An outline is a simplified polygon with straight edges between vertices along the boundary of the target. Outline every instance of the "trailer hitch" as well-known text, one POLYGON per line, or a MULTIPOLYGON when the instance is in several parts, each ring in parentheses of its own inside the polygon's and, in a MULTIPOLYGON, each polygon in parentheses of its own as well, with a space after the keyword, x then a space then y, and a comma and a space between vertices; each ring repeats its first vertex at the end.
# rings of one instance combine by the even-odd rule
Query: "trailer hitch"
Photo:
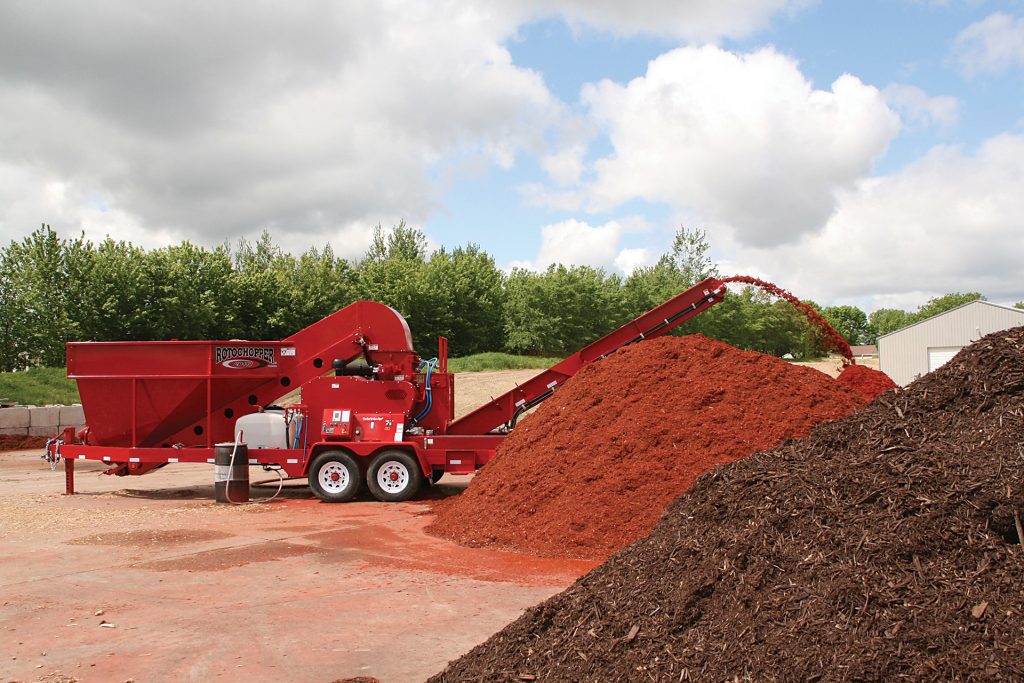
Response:
POLYGON ((48 439, 45 448, 44 454, 40 457, 48 462, 52 471, 55 471, 61 459, 60 447, 65 443, 63 436, 59 436, 48 439))

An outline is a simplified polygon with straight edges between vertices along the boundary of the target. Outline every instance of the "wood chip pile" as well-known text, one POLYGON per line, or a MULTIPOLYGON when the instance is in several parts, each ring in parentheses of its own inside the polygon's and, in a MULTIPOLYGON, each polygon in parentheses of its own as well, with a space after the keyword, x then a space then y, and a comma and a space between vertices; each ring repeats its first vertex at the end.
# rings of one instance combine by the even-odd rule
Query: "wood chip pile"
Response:
POLYGON ((542 603, 435 676, 431 681, 865 681, 1024 681, 1024 548, 1021 543, 1024 508, 1024 327, 982 338, 940 369, 901 391, 884 393, 869 406, 841 420, 817 426, 808 437, 713 470, 670 506, 650 535, 621 550, 566 591, 542 603))

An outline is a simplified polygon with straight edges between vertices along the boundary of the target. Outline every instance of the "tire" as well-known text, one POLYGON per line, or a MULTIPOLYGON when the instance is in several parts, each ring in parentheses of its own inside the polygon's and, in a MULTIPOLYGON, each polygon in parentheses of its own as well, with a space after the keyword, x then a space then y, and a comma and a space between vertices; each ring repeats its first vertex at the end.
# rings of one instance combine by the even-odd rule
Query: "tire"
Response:
POLYGON ((316 456, 310 466, 308 473, 309 486, 315 495, 322 501, 333 503, 349 501, 358 494, 361 484, 361 475, 359 467, 355 460, 348 452, 333 450, 322 452, 316 456))
POLYGON ((398 450, 387 450, 378 454, 371 463, 367 471, 367 484, 370 492, 378 500, 385 502, 400 502, 409 500, 417 494, 422 486, 424 477, 419 462, 407 452, 398 450))

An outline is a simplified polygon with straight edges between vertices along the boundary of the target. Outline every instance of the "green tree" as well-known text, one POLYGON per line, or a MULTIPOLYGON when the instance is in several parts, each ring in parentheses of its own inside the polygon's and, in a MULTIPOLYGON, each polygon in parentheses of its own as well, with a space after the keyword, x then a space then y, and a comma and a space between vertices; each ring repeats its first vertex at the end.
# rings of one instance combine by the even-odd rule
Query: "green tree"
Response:
POLYGON ((624 280, 622 296, 623 302, 632 318, 653 308, 688 288, 685 278, 670 255, 665 254, 653 266, 637 268, 624 280))
POLYGON ((287 272, 288 280, 286 287, 290 306, 295 315, 293 327, 286 336, 310 325, 356 300, 358 293, 355 272, 347 261, 334 255, 329 244, 322 249, 312 248, 301 255, 287 272))
POLYGON ((986 300, 986 298, 978 292, 958 293, 946 294, 942 296, 933 298, 921 306, 914 315, 914 322, 923 320, 960 306, 975 300, 986 300))
POLYGON ((621 325, 628 316, 622 294, 622 281, 618 276, 606 274, 603 270, 584 266, 567 267, 559 264, 550 266, 544 273, 536 273, 516 268, 506 281, 505 325, 506 347, 510 352, 543 355, 564 355, 574 351, 621 325))
POLYGON ((739 348, 780 356, 790 354, 796 357, 802 357, 804 347, 805 321, 788 302, 775 300, 761 290, 751 287, 744 287, 738 291, 732 289, 724 300, 705 313, 689 321, 685 327, 711 338, 723 341, 739 348))
POLYGON ((710 246, 705 229, 689 229, 681 225, 675 234, 670 253, 671 260, 676 269, 681 274, 684 290, 709 277, 718 275, 717 266, 710 257, 710 246))
POLYGON ((513 353, 540 355, 555 344, 559 320, 549 314, 550 303, 544 275, 516 267, 506 279, 503 314, 506 350, 513 353))
POLYGON ((867 315, 859 308, 847 305, 826 307, 821 311, 822 315, 850 345, 866 344, 873 336, 872 331, 868 323, 867 315))
POLYGON ((18 268, 10 248, 5 248, 0 254, 0 371, 10 371, 20 364, 21 339, 25 329, 24 308, 21 304, 21 299, 17 285, 18 268))
POLYGON ((901 309, 878 309, 870 314, 868 322, 869 326, 873 333, 875 341, 879 337, 911 324, 913 321, 913 315, 901 309))
POLYGON ((83 303, 80 309, 79 324, 82 340, 108 341, 121 340, 144 340, 152 338, 153 331, 149 327, 143 313, 151 305, 154 285, 153 275, 147 268, 147 255, 144 250, 122 241, 118 242, 107 239, 93 249, 91 267, 84 276, 83 303))
POLYGON ((234 264, 228 273, 225 291, 229 311, 231 336, 250 340, 277 339, 290 335, 300 327, 298 310, 289 287, 294 282, 295 258, 282 252, 274 243, 269 232, 264 231, 254 244, 242 238, 232 254, 225 246, 219 251, 234 264))
POLYGON ((420 261, 425 261, 427 254, 427 242, 425 234, 419 229, 407 226, 403 220, 387 234, 379 223, 374 229, 371 244, 365 256, 365 261, 380 262, 389 259, 420 261))
MULTIPOLYGON (((717 266, 710 257, 710 244, 703 229, 689 229, 681 225, 675 235, 669 252, 663 255, 654 266, 637 268, 624 280, 622 297, 626 312, 632 318, 657 306, 706 278, 719 275, 717 266)), ((698 329, 691 325, 677 333, 692 333, 698 329)))
POLYGON ((426 265, 423 277, 428 305, 421 318, 429 337, 416 341, 417 346, 426 356, 439 334, 449 338, 453 355, 464 356, 486 351, 501 350, 504 341, 503 328, 503 310, 505 299, 504 278, 491 256, 474 244, 464 247, 458 247, 450 252, 442 248, 433 253, 426 265))
POLYGON ((148 293, 144 309, 138 312, 139 323, 146 331, 146 338, 156 340, 179 339, 214 339, 237 335, 232 332, 233 320, 233 293, 230 280, 232 272, 230 256, 227 247, 219 247, 211 252, 185 241, 177 245, 147 252, 145 262, 148 293))
POLYGON ((402 222, 386 235, 380 225, 375 228, 372 243, 365 257, 356 267, 358 297, 378 301, 394 308, 408 320, 414 336, 414 345, 419 346, 427 344, 436 336, 436 330, 429 326, 435 314, 431 294, 426 285, 426 237, 420 230, 408 227, 402 222))
POLYGON ((11 327, 8 334, 11 343, 5 355, 10 366, 38 365, 59 366, 65 363, 65 345, 68 340, 77 338, 80 332, 77 320, 78 308, 81 302, 82 274, 89 269, 90 246, 81 238, 63 241, 49 225, 44 224, 20 242, 12 242, 5 251, 2 270, 5 289, 4 306, 8 309, 3 322, 11 327))

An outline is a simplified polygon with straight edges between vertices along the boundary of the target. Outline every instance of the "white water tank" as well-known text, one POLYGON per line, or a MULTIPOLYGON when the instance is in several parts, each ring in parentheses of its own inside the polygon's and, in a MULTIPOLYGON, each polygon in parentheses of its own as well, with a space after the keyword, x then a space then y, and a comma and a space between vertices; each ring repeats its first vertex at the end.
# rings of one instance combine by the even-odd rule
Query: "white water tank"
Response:
POLYGON ((288 438, 286 421, 283 414, 268 412, 245 415, 236 420, 235 433, 243 432, 242 441, 247 444, 249 450, 265 448, 288 448, 288 438))

